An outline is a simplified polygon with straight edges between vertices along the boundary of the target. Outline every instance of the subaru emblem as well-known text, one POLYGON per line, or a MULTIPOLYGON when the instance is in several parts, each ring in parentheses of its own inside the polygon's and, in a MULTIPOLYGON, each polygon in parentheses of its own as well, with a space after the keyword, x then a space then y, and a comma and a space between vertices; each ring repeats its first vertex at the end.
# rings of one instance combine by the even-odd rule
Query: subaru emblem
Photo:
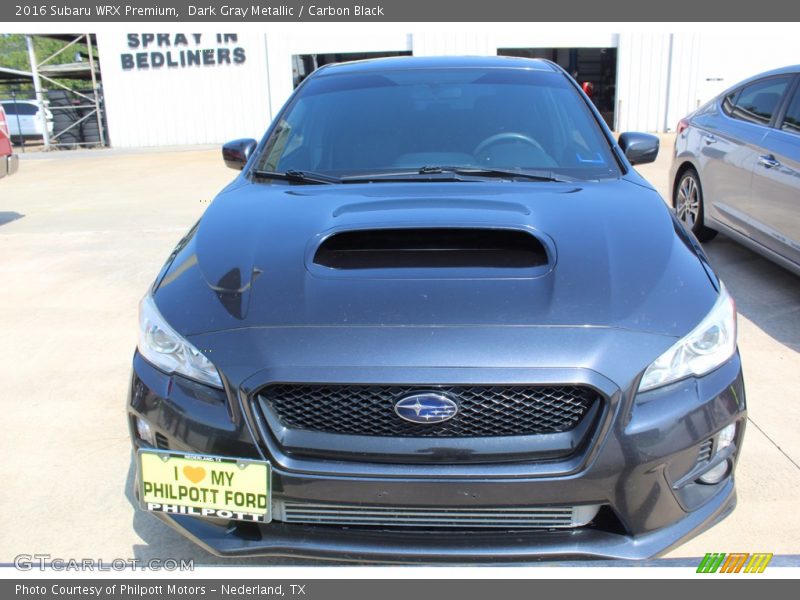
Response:
POLYGON ((451 399, 441 394, 431 392, 429 393, 417 393, 403 397, 395 403, 394 408, 397 415, 407 421, 420 424, 431 424, 444 422, 454 417, 458 411, 458 405, 451 399))

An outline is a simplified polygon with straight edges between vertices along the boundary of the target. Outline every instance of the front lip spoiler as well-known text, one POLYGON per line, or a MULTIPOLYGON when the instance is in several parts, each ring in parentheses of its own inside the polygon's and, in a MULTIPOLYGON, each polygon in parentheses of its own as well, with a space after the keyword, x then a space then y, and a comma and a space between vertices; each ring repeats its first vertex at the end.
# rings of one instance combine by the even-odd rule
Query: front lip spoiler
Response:
POLYGON ((721 521, 734 510, 737 500, 733 479, 729 479, 715 497, 705 505, 674 524, 640 536, 621 535, 590 528, 553 531, 447 534, 393 532, 387 533, 386 529, 344 529, 340 527, 291 525, 274 522, 262 529, 262 539, 246 539, 227 532, 227 525, 219 525, 200 518, 162 513, 151 513, 214 555, 227 558, 266 556, 288 556, 297 558, 390 563, 445 562, 455 563, 592 559, 640 560, 659 556, 721 521))

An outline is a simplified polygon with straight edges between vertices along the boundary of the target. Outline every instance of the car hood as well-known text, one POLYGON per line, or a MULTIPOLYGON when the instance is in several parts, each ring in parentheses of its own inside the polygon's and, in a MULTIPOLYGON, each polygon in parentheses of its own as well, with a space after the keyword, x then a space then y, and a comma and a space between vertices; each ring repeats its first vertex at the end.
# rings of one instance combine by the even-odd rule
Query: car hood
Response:
POLYGON ((712 307, 717 295, 692 243, 655 190, 624 179, 570 184, 526 182, 418 182, 329 185, 253 184, 240 179, 220 194, 166 264, 155 287, 156 304, 177 332, 186 335, 254 328, 376 327, 603 327, 680 337, 692 329, 712 307), (529 269, 465 268, 461 267, 346 269, 324 267, 313 262, 318 245, 337 232, 387 228, 433 228, 514 229, 530 233, 546 251, 546 263, 529 269))

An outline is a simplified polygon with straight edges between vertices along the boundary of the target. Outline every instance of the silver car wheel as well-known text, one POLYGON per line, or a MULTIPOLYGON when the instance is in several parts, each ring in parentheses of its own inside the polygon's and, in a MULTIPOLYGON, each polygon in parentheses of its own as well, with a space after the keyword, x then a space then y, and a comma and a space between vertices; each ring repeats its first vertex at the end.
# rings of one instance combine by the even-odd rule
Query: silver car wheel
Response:
POLYGON ((689 228, 694 228, 695 224, 699 220, 700 202, 699 187, 695 179, 691 174, 687 174, 682 178, 678 191, 676 209, 677 217, 689 228))

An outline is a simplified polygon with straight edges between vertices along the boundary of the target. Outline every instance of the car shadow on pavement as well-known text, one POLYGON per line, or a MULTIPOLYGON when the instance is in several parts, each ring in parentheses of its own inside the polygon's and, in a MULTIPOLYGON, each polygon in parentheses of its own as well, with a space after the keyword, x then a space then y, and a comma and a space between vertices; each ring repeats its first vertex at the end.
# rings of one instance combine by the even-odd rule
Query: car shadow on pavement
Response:
POLYGON ((125 496, 134 508, 133 529, 143 543, 132 545, 132 556, 143 564, 154 559, 193 560, 196 566, 218 565, 223 566, 276 566, 299 565, 331 566, 348 564, 288 557, 267 557, 227 559, 215 556, 181 535, 152 515, 141 509, 134 491, 135 475, 135 454, 132 452, 125 484, 125 496))
POLYGON ((760 256, 756 253, 725 236, 719 235, 712 241, 703 246, 716 272, 728 288, 736 303, 738 312, 774 339, 796 352, 800 350, 800 277, 760 256))
POLYGON ((14 221, 22 218, 26 215, 13 211, 0 211, 0 226, 14 221))

